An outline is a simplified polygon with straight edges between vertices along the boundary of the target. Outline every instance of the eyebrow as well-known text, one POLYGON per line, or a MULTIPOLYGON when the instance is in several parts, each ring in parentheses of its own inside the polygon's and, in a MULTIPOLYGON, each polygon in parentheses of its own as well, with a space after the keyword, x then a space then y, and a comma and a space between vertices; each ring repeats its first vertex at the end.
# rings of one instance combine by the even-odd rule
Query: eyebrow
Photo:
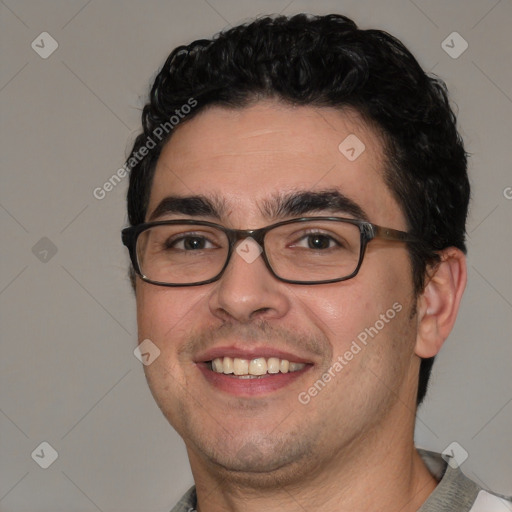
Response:
MULTIPOLYGON (((279 219, 287 217, 300 216, 318 211, 328 211, 335 214, 347 214, 359 219, 368 221, 368 216, 362 207, 354 201, 335 189, 320 191, 302 191, 276 194, 270 198, 263 201, 259 209, 268 219, 279 219)), ((225 215, 228 210, 224 200, 217 196, 194 195, 196 196, 170 196, 163 198, 148 218, 149 222, 168 214, 180 214, 190 216, 210 217, 220 221, 225 215)))
POLYGON ((149 216, 148 221, 152 221, 167 214, 181 214, 189 216, 200 216, 211 217, 220 220, 226 211, 225 201, 220 198, 215 196, 208 198, 201 195, 196 196, 168 196, 163 199, 149 216))
POLYGON ((276 195, 269 200, 265 200, 262 206, 262 212, 271 218, 276 218, 292 216, 300 216, 314 212, 319 210, 323 211, 327 210, 336 214, 347 214, 359 219, 368 221, 368 216, 362 207, 354 201, 335 189, 321 191, 308 191, 294 192, 286 194, 281 193, 276 195))

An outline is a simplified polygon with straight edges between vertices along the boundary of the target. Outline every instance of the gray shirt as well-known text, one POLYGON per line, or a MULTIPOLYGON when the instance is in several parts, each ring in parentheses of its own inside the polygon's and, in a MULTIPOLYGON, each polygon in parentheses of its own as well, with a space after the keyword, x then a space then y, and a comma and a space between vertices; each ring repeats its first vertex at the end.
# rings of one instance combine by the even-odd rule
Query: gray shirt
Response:
MULTIPOLYGON (((440 482, 417 512, 512 512, 512 500, 484 490, 474 482, 466 477, 456 464, 449 464, 437 453, 419 449, 419 453, 429 470, 438 481, 440 482)), ((195 487, 191 487, 170 512, 195 512, 197 504, 197 499, 195 487)))

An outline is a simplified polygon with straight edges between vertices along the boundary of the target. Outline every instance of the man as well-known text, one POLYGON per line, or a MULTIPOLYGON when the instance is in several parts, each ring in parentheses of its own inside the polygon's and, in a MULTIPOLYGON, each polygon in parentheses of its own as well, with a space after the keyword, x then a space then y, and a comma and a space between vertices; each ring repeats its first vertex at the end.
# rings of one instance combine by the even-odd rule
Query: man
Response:
POLYGON ((122 233, 133 263, 132 277, 137 299, 139 340, 159 350, 159 356, 145 368, 148 383, 161 410, 186 443, 195 485, 173 510, 226 511, 443 511, 498 510, 506 500, 482 490, 461 473, 454 459, 449 465, 438 455, 416 450, 413 443, 415 412, 424 397, 433 360, 454 325, 466 278, 464 233, 469 195, 465 153, 442 81, 427 76, 407 49, 394 37, 377 30, 362 31, 345 16, 298 17, 265 18, 174 50, 157 76, 142 117, 143 133, 137 138, 127 164, 132 169, 128 197, 129 227, 122 233))

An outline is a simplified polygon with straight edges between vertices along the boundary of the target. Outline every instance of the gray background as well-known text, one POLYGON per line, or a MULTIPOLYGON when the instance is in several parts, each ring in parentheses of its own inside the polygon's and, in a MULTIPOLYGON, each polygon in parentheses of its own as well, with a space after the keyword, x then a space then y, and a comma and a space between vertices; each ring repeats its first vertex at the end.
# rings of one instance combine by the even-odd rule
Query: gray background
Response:
MULTIPOLYGON (((469 220, 469 283, 455 330, 436 361, 428 400, 419 412, 416 436, 418 445, 440 451, 456 440, 470 455, 461 467, 471 479, 502 493, 512 494, 512 383, 510 378, 512 297, 511 257, 512 179, 510 156, 512 125, 512 0, 433 1, 301 1, 170 0, 130 1, 23 1, 0 1, 2 58, 0 82, 1 124, 1 167, 0 222, 2 237, 0 288, 2 346, 0 362, 0 510, 4 512, 34 511, 167 511, 192 482, 183 445, 153 402, 139 361, 132 355, 136 344, 135 302, 126 277, 128 258, 120 242, 120 230, 126 223, 125 205, 126 179, 99 201, 92 193, 119 169, 139 127, 141 110, 151 79, 174 46, 210 35, 260 13, 339 12, 354 18, 362 28, 382 28, 399 37, 415 53, 423 67, 445 78, 460 112, 461 132, 472 155, 469 166, 474 195, 469 220), (30 455, 45 440, 58 452, 58 459, 47 469, 42 469, 30 455), (440 45, 455 30, 470 44, 459 58, 450 57, 440 45), (32 40, 48 51, 50 41, 37 36, 46 30, 58 43, 58 49, 45 60, 31 46, 32 40)), ((448 43, 458 51, 460 42, 448 43)))

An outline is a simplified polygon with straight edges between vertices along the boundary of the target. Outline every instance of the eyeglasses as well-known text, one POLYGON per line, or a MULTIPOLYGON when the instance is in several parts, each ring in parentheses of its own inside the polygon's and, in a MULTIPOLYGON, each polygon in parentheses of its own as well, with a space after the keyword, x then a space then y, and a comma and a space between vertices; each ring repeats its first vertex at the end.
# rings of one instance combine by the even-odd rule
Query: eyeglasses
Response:
POLYGON ((234 251, 248 262, 254 260, 260 253, 267 268, 277 279, 288 283, 306 285, 333 283, 353 278, 361 267, 367 244, 376 238, 398 242, 421 243, 421 240, 405 232, 380 226, 361 220, 337 217, 305 217, 279 222, 260 229, 244 230, 230 229, 218 224, 205 221, 180 220, 156 221, 122 229, 122 241, 129 251, 134 270, 144 281, 157 285, 174 287, 193 286, 211 283, 219 279, 227 267, 234 251), (235 249, 237 241, 246 240, 235 249))

